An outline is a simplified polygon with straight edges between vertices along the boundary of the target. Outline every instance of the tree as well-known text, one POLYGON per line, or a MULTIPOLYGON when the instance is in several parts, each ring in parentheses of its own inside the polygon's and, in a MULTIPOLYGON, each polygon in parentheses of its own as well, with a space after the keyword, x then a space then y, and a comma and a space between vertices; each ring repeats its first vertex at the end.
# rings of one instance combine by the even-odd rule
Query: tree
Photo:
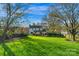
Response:
MULTIPOLYGON (((3 35, 2 33, 3 39, 3 43, 6 38, 7 34, 7 32, 11 26, 12 26, 18 22, 18 20, 26 14, 26 10, 28 9, 24 9, 22 5, 21 7, 21 4, 13 4, 7 3, 2 5, 4 6, 3 11, 4 11, 6 15, 4 16, 2 20, 3 20, 3 35)), ((26 5, 27 5, 27 4, 26 3, 26 5)))
MULTIPOLYGON (((5 14, 2 18, 1 16, 0 22, 1 20, 0 25, 1 23, 1 28, 3 29, 2 38, 2 46, 4 49, 4 54, 5 56, 6 48, 8 46, 5 45, 4 41, 5 41, 8 34, 7 32, 8 32, 11 27, 15 27, 16 24, 19 23, 20 19, 25 15, 28 13, 26 13, 28 8, 23 8, 25 7, 21 5, 23 4, 16 4, 12 3, 14 4, 7 3, 5 4, 1 4, 3 5, 2 9, 5 14)), ((24 5, 28 5, 30 4, 26 4, 24 5)), ((13 55, 15 54, 10 54, 13 55)), ((9 48, 7 48, 7 49, 8 49, 9 48)), ((9 53, 9 52, 8 51, 8 53, 9 53)))
POLYGON ((76 39, 76 37, 75 37, 78 32, 79 24, 79 4, 72 3, 70 4, 58 4, 55 6, 56 5, 52 6, 51 10, 53 11, 48 15, 54 17, 60 20, 62 24, 65 24, 63 25, 67 28, 66 29, 72 36, 73 41, 77 40, 76 39))
POLYGON ((49 28, 48 29, 49 32, 55 32, 60 33, 61 31, 61 25, 59 19, 49 16, 49 18, 47 20, 49 28))

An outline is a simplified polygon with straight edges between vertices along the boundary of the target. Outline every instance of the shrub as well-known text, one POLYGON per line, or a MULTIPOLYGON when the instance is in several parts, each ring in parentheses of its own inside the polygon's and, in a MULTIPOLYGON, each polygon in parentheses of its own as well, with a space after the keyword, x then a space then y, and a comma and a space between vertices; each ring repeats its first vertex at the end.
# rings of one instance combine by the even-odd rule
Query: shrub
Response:
POLYGON ((11 35, 13 38, 16 37, 14 38, 19 37, 24 37, 28 35, 26 34, 20 33, 22 34, 15 34, 11 35))
POLYGON ((50 32, 49 33, 48 31, 47 36, 59 37, 64 37, 64 35, 60 33, 50 32))

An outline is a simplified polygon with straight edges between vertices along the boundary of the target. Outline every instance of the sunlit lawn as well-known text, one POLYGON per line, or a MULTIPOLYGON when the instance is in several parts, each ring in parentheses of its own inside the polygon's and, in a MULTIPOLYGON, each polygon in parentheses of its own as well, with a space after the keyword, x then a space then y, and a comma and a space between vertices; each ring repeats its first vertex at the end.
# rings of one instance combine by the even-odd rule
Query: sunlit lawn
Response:
POLYGON ((5 55, 9 55, 24 56, 55 56, 53 55, 58 56, 64 55, 63 56, 68 55, 72 56, 71 55, 75 56, 73 55, 79 55, 79 43, 77 42, 66 41, 65 38, 50 37, 36 36, 30 36, 27 38, 28 37, 24 38, 18 39, 5 43, 6 44, 2 46, 2 44, 0 44, 0 55, 4 55, 4 51, 3 48, 5 48, 5 55))

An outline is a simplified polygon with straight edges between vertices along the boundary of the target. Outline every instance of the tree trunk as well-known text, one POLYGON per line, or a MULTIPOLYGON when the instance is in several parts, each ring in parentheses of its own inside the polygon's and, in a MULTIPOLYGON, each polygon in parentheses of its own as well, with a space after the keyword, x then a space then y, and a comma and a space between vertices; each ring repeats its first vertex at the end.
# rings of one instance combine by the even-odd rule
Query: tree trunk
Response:
MULTIPOLYGON (((2 46, 4 47, 6 38, 7 34, 7 29, 9 28, 5 28, 3 33, 2 36, 2 46)), ((6 54, 5 47, 4 50, 4 57, 6 54)))
POLYGON ((2 41, 6 40, 7 32, 8 28, 5 28, 3 33, 2 36, 2 41))
POLYGON ((76 34, 72 34, 72 37, 73 41, 76 41, 76 36, 75 38, 76 34))

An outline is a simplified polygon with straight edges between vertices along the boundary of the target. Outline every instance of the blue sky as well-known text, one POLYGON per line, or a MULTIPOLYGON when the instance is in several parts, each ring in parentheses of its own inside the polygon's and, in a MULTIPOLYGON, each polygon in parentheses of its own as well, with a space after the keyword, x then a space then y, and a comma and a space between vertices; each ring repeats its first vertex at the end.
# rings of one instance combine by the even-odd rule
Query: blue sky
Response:
POLYGON ((32 4, 29 8, 28 10, 32 10, 32 11, 28 13, 28 16, 29 20, 31 23, 36 22, 40 22, 44 16, 48 14, 49 10, 49 8, 51 4, 45 4, 39 3, 41 4, 32 4))
MULTIPOLYGON (((19 5, 23 6, 24 8, 27 9, 27 14, 23 17, 22 21, 26 21, 21 25, 24 26, 27 25, 27 19, 29 23, 37 23, 37 22, 41 22, 42 18, 46 15, 48 14, 50 5, 51 6, 51 3, 33 3, 33 4, 31 4, 30 6, 27 6, 27 5, 23 4, 22 5, 20 4, 19 5), (32 10, 30 12, 28 12, 29 10, 32 10), (28 9, 27 8, 28 8, 28 9)), ((3 12, 3 10, 1 10, 2 9, 2 6, 0 5, 0 17, 4 16, 6 14, 3 12)))

